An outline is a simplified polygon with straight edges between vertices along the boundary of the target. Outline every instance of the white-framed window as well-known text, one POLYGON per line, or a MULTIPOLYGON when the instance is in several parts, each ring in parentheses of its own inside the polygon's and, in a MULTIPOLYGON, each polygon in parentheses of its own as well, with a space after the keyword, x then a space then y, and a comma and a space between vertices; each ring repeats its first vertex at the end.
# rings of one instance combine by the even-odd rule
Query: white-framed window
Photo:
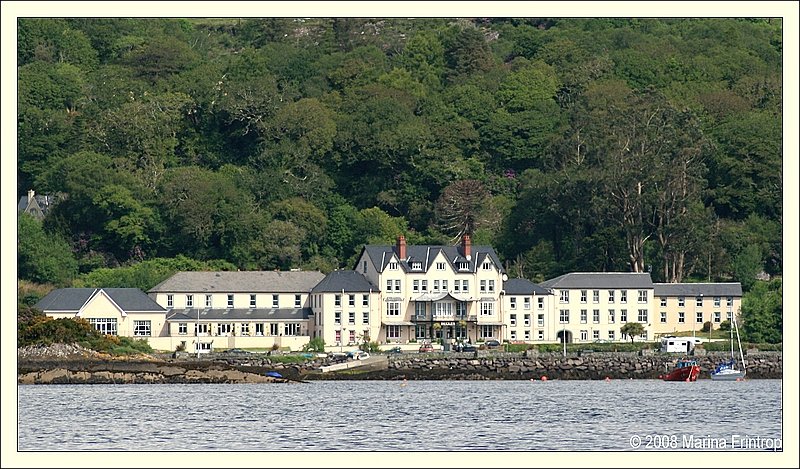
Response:
POLYGON ((193 295, 189 294, 190 295, 186 295, 186 306, 189 307, 193 307, 193 295))
POLYGON ((703 314, 701 311, 697 311, 699 312, 696 312, 696 323, 702 323, 703 321, 703 314))
POLYGON ((482 266, 482 270, 488 271, 492 269, 492 266, 489 260, 487 260, 483 262, 482 266))
POLYGON ((397 279, 394 282, 394 287, 395 291, 401 291, 401 280, 397 279))
POLYGON ((367 307, 369 306, 369 295, 367 294, 363 294, 362 297, 362 306, 367 307))
POLYGON ((544 333, 542 330, 538 330, 537 333, 537 340, 541 341, 544 340, 544 333))
POLYGON ((349 294, 348 297, 348 303, 349 307, 354 307, 355 305, 355 294, 349 294))
POLYGON ((249 336, 250 334, 250 327, 249 329, 250 324, 245 322, 246 323, 241 323, 240 328, 242 337, 243 336, 249 336))
POLYGON ((524 340, 526 341, 530 341, 531 339, 530 332, 529 330, 525 330, 524 333, 524 340))
POLYGON ((428 329, 426 325, 417 325, 415 328, 415 337, 419 339, 423 339, 428 337, 428 329))
POLYGON ((340 344, 341 342, 341 332, 340 330, 336 330, 335 333, 335 343, 340 344))
POLYGON ((524 314, 523 317, 523 323, 524 327, 530 327, 531 323, 531 318, 530 314, 524 314))
POLYGON ((697 296, 696 299, 696 306, 698 307, 702 307, 703 305, 703 296, 697 296))
POLYGON ((587 341, 588 339, 588 331, 586 330, 581 330, 580 333, 580 340, 583 341, 587 341))
POLYGON ((206 294, 205 297, 205 301, 204 303, 206 308, 211 308, 212 306, 212 295, 210 294, 206 294))
POLYGON ((494 303, 492 302, 481 302, 481 306, 480 313, 483 316, 493 315, 494 313, 494 303))
MULTIPOLYGON (((418 317, 425 317, 426 315, 427 307, 426 309, 426 304, 422 302, 416 302, 415 305, 415 315, 418 317)), ((399 306, 398 308, 398 315, 399 313, 399 306)))
POLYGON ((134 336, 151 336, 151 320, 134 320, 133 324, 134 328, 133 332, 134 336))
POLYGON ((516 340, 517 338, 517 334, 515 330, 512 330, 510 333, 510 339, 512 340, 516 340))
POLYGON ((638 312, 637 321, 641 323, 647 323, 648 321, 648 310, 646 309, 639 309, 638 312))
POLYGON ((234 304, 234 295, 232 294, 227 294, 227 308, 233 308, 234 304))
POLYGON ((592 334, 593 336, 593 340, 599 340, 600 338, 600 331, 598 330, 593 330, 592 334))
POLYGON ((433 281, 433 291, 436 292, 440 291, 440 282, 438 279, 433 281))
POLYGON ((168 294, 167 297, 167 306, 168 308, 172 308, 174 305, 174 298, 172 294, 168 294))
POLYGON ((181 335, 187 335, 188 331, 188 324, 186 323, 179 323, 178 326, 178 334, 181 335))
POLYGON ((414 270, 422 270, 422 263, 418 261, 415 261, 411 263, 411 269, 414 270))
POLYGON ((494 338, 495 336, 495 327, 490 325, 482 325, 479 330, 480 332, 480 337, 485 339, 488 338, 494 338))
POLYGON ((638 290, 638 303, 643 304, 643 303, 647 303, 648 299, 648 291, 646 290, 638 290))
POLYGON ((299 336, 301 333, 301 327, 300 323, 284 323, 284 336, 299 336))
POLYGON ((350 325, 354 325, 356 321, 355 320, 355 313, 354 311, 350 311, 349 313, 348 311, 348 322, 350 325))
POLYGON ((195 324, 195 335, 209 335, 209 331, 210 329, 209 324, 195 324))
POLYGON ((250 294, 250 298, 249 305, 250 308, 256 308, 256 295, 254 294, 250 294))
POLYGON ((608 333, 608 339, 612 341, 616 340, 615 339, 615 331, 613 330, 609 330, 608 333))
POLYGON ((726 298, 727 304, 727 306, 732 306, 733 304, 733 297, 729 296, 726 298))
POLYGON ((418 292, 419 290, 420 285, 420 281, 418 280, 413 280, 412 283, 412 291, 414 292, 418 292))
POLYGON ((627 302, 627 290, 620 290, 620 302, 624 304, 628 303, 627 302))
POLYGON ((401 327, 398 325, 388 325, 386 331, 386 335, 388 339, 399 339, 401 334, 401 327))
POLYGON ((264 336, 265 334, 265 327, 264 323, 255 323, 254 327, 256 336, 264 336))
POLYGON ((542 310, 544 309, 544 299, 543 297, 539 297, 538 299, 537 297, 537 309, 542 310))
POLYGON ((440 271, 444 271, 445 269, 445 262, 436 262, 436 270, 440 271))
POLYGON ((400 314, 400 303, 398 302, 388 302, 387 305, 387 316, 399 316, 400 314))
POLYGON ((613 304, 615 301, 615 290, 609 290, 608 293, 608 303, 613 304))
POLYGON ((369 324, 369 316, 370 316, 369 312, 363 312, 362 315, 362 324, 369 324))
POLYGON ((717 297, 719 296, 715 297, 714 297, 713 301, 714 307, 720 307, 721 305, 721 297, 717 297))
POLYGON ((684 307, 685 305, 685 297, 681 296, 679 296, 678 299, 678 306, 680 307, 684 307))
POLYGON ((615 310, 613 309, 609 309, 608 312, 608 322, 611 324, 615 323, 615 310))
POLYGON ((486 280, 480 280, 479 287, 479 291, 482 292, 486 292, 486 280))
POLYGON ((598 309, 593 309, 593 323, 597 324, 600 323, 600 310, 598 309))
POLYGON ((580 312, 580 322, 583 323, 587 323, 588 317, 588 311, 585 309, 581 309, 580 312))
POLYGON ((531 308, 531 298, 527 297, 523 297, 523 309, 528 310, 532 309, 531 308))
POLYGON ((467 304, 468 303, 459 301, 460 302, 456 302, 456 316, 461 317, 465 317, 467 314, 467 304))
POLYGON ((301 295, 297 294, 294 297, 294 307, 296 308, 300 308, 302 305, 302 300, 301 295))
POLYGON ((338 312, 338 311, 334 313, 334 324, 337 325, 341 325, 341 312, 338 312))
POLYGON ((662 297, 661 299, 660 297, 660 306, 662 307, 666 307, 667 305, 667 299, 666 297, 662 297))
POLYGON ((660 322, 662 323, 666 323, 667 321, 667 312, 665 311, 661 311, 660 314, 660 322))
POLYGON ((620 319, 621 323, 626 323, 627 321, 627 309, 621 309, 620 312, 620 319))
POLYGON ((226 336, 231 334, 232 330, 232 324, 230 323, 218 323, 217 326, 217 335, 222 336, 226 336))
POLYGON ((515 297, 510 297, 510 309, 516 309, 517 305, 517 298, 515 297))
POLYGON ((354 330, 350 330, 349 333, 349 343, 351 343, 351 344, 356 342, 356 331, 354 330))
POLYGON ((593 303, 599 303, 600 299, 600 291, 598 290, 593 290, 593 303))
POLYGON ((391 279, 387 279, 386 282, 386 290, 387 292, 391 292, 393 289, 393 280, 391 279))
POLYGON ((561 290, 560 293, 560 303, 568 303, 569 301, 569 290, 561 290))
POLYGON ((448 280, 442 280, 442 291, 446 292, 449 291, 448 288, 448 280))
POLYGON ((645 331, 640 335, 640 339, 643 341, 647 341, 648 339, 648 333, 649 332, 645 331))
POLYGON ((490 292, 494 292, 495 290, 495 281, 493 280, 489 280, 488 283, 488 291, 490 292))
POLYGON ((459 261, 458 266, 459 270, 469 270, 469 262, 467 261, 459 261))
POLYGON ((587 290, 580 290, 580 303, 586 303, 587 301, 587 290))
POLYGON ((434 305, 434 309, 433 314, 435 317, 442 316, 452 316, 452 310, 453 302, 435 302, 434 305))
POLYGON ((462 280, 462 290, 463 292, 467 292, 469 289, 469 281, 467 280, 462 280))
POLYGON ((540 313, 540 314, 537 315, 537 323, 538 327, 544 327, 545 321, 545 315, 540 313))
POLYGON ((569 310, 567 309, 561 309, 559 312, 559 322, 563 324, 564 323, 568 323, 569 321, 569 310))
POLYGON ((720 323, 721 321, 721 314, 718 310, 713 313, 714 317, 714 322, 716 323, 720 323))
POLYGON ((334 299, 334 306, 337 307, 341 307, 341 294, 335 294, 334 299))
POLYGON ((273 294, 272 297, 272 307, 274 308, 278 308, 279 306, 279 295, 275 294, 273 294))
POLYGON ((425 279, 424 278, 421 282, 421 291, 426 292, 428 291, 428 281, 425 279))
POLYGON ((398 263, 395 261, 393 261, 389 263, 389 270, 398 270, 398 263))
POLYGON ((685 323, 685 312, 678 312, 678 323, 685 323))
POLYGON ((516 325, 516 314, 511 314, 510 317, 510 325, 511 327, 515 327, 516 325))

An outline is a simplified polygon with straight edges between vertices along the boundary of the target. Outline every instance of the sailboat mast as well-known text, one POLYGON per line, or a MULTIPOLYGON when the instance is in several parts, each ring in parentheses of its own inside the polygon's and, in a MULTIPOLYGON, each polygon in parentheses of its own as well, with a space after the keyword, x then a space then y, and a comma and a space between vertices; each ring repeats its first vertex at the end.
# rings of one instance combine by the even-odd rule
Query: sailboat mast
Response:
POLYGON ((745 373, 746 371, 746 364, 743 356, 743 352, 741 344, 740 335, 738 330, 738 326, 734 314, 732 317, 734 325, 736 329, 736 334, 738 346, 739 347, 740 357, 742 364, 742 369, 745 373))

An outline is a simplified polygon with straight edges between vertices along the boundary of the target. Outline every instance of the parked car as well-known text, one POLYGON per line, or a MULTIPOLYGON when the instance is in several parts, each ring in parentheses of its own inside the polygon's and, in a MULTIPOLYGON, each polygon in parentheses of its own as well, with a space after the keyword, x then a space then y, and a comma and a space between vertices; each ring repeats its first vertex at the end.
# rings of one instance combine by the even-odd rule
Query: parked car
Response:
POLYGON ((402 350, 400 346, 395 346, 385 352, 388 354, 401 354, 402 352, 402 350))
POLYGON ((456 345, 456 352, 473 352, 477 351, 477 347, 473 344, 469 343, 461 343, 456 345))
POLYGON ((347 352, 347 358, 358 360, 363 360, 369 358, 369 354, 367 352, 360 350, 352 350, 354 351, 347 352))
POLYGON ((226 351, 227 353, 236 354, 249 354, 252 353, 248 351, 243 349, 238 348, 234 348, 226 351))
POLYGON ((429 353, 434 351, 432 344, 428 343, 423 343, 419 348, 419 353, 429 353))
POLYGON ((484 347, 487 349, 493 349, 498 348, 502 345, 501 344, 498 340, 494 339, 489 339, 484 342, 484 347))

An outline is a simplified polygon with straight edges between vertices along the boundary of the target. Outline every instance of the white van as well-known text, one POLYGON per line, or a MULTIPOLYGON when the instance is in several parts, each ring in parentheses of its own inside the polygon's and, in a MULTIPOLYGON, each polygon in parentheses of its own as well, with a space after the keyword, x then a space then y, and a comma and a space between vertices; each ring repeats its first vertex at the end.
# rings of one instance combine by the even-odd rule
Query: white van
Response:
POLYGON ((661 339, 661 351, 668 353, 681 353, 688 354, 692 352, 695 347, 696 339, 692 337, 672 337, 668 336, 661 339))

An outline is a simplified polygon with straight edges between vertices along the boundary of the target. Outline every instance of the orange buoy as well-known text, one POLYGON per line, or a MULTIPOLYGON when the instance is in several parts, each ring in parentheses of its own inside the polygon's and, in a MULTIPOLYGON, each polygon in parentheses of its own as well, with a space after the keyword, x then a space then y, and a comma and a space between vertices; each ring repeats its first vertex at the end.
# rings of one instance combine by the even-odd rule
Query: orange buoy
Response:
POLYGON ((607 376, 605 379, 606 382, 610 382, 611 380, 611 378, 607 376))
POLYGON ((542 376, 541 379, 541 381, 547 381, 547 377, 546 376, 542 376))

